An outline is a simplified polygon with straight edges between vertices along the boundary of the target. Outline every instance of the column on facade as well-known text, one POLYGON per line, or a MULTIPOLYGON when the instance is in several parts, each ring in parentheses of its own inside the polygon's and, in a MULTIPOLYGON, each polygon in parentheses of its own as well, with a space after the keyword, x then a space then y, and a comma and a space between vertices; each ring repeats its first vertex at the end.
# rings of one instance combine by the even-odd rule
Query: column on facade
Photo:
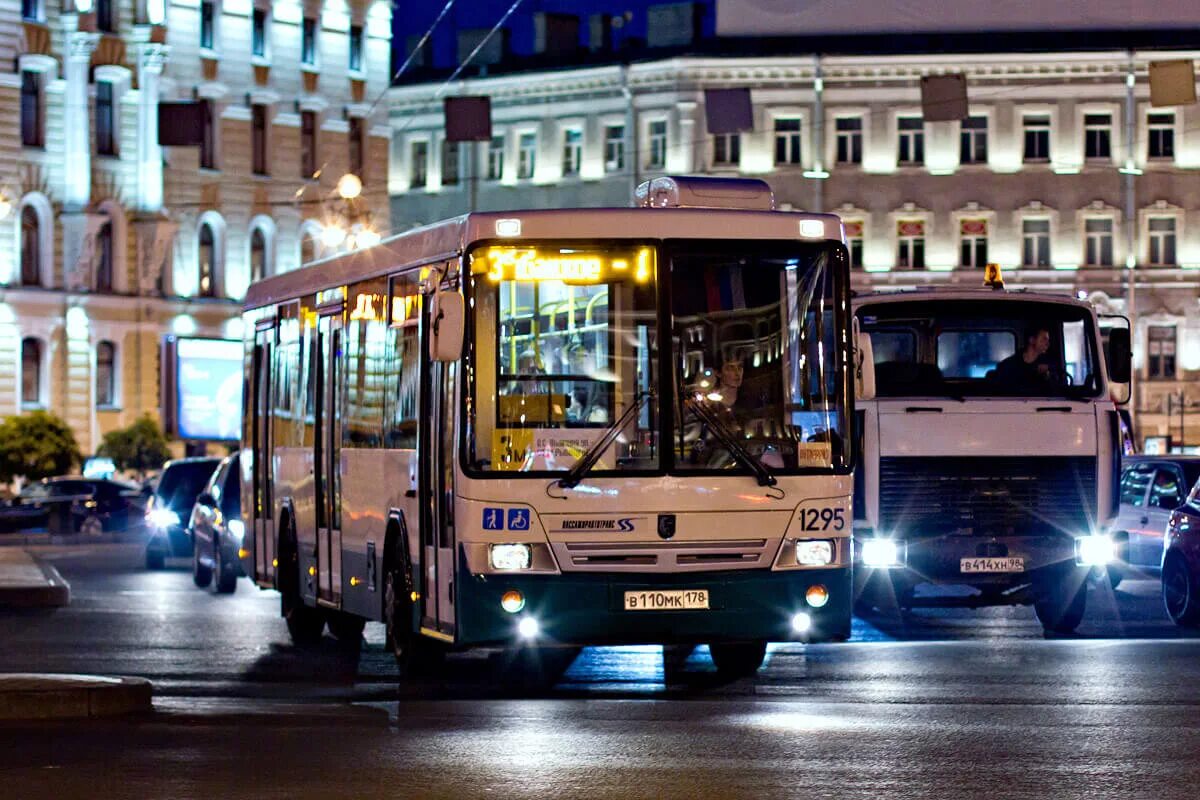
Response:
POLYGON ((60 218, 62 226, 64 285, 70 289, 82 289, 86 287, 91 257, 91 244, 99 221, 90 219, 86 211, 91 198, 90 117, 88 95, 89 73, 92 54, 100 38, 98 34, 78 30, 79 14, 64 14, 66 46, 63 70, 65 86, 63 116, 64 137, 63 166, 64 184, 62 193, 63 211, 60 218))
POLYGON ((81 451, 86 456, 92 452, 95 445, 95 400, 93 392, 91 326, 87 313, 82 306, 73 306, 67 310, 63 331, 63 371, 59 406, 61 415, 74 431, 81 451))
POLYGON ((669 166, 672 171, 689 174, 696 170, 696 150, 699 145, 697 138, 697 132, 698 128, 696 116, 700 107, 696 101, 680 101, 675 104, 678 121, 678 135, 669 166))
MULTIPOLYGON (((161 78, 169 50, 168 46, 152 41, 142 41, 137 46, 138 107, 137 112, 137 182, 133 223, 136 251, 136 270, 132 283, 139 295, 156 294, 161 276, 170 268, 170 256, 177 226, 166 218, 162 211, 164 189, 162 148, 159 144, 158 107, 161 96, 161 78)), ((139 28, 139 38, 150 39, 154 29, 148 27, 144 32, 139 28)))

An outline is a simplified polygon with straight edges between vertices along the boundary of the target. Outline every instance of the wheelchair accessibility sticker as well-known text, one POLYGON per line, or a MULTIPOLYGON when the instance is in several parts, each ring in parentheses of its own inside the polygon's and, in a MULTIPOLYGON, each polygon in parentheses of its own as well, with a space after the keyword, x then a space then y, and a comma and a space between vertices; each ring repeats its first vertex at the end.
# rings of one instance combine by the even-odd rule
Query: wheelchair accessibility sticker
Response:
POLYGON ((522 531, 530 530, 531 519, 529 510, 522 508, 511 508, 506 510, 502 508, 492 507, 484 507, 482 515, 482 526, 484 530, 503 530, 522 531))
POLYGON ((508 529, 515 531, 528 531, 530 524, 529 512, 528 509, 518 508, 508 509, 508 529))

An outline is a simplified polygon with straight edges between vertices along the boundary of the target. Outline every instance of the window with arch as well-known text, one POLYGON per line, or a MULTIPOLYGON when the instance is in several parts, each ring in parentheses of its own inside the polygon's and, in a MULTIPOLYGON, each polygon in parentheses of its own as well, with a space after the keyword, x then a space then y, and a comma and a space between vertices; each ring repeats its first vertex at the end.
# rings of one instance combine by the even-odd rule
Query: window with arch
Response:
POLYGON ((37 286, 41 284, 41 221, 37 210, 31 205, 27 205, 22 209, 20 223, 21 228, 20 245, 20 283, 24 286, 37 286))
POLYGON ((256 227, 251 231, 250 246, 250 279, 252 283, 260 281, 268 275, 267 264, 268 255, 266 235, 261 227, 256 227))
POLYGON ((42 355, 43 349, 42 342, 36 338, 28 337, 21 340, 21 405, 26 408, 43 406, 42 389, 42 355))
POLYGON ((310 228, 305 228, 301 230, 300 245, 300 265, 302 266, 316 260, 318 252, 318 241, 316 233, 310 228))
POLYGON ((95 286, 96 292, 112 292, 114 287, 114 269, 113 224, 111 220, 104 220, 96 234, 95 286))
POLYGON ((116 403, 116 349, 114 344, 110 341, 105 340, 98 343, 96 349, 96 370, 95 374, 96 386, 96 403, 98 407, 114 407, 116 403))
POLYGON ((216 240, 211 224, 206 222, 199 228, 198 251, 198 275, 197 294, 202 297, 216 297, 216 271, 215 267, 216 249, 216 240))

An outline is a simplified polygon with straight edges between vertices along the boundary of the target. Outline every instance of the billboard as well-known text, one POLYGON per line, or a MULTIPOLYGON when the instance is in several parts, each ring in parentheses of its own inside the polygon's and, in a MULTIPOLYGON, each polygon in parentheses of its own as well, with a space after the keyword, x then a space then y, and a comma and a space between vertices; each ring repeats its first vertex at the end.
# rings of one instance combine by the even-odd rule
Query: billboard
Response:
POLYGON ((235 441, 241 438, 243 377, 243 342, 232 340, 170 336, 163 343, 163 418, 166 431, 186 440, 235 441))

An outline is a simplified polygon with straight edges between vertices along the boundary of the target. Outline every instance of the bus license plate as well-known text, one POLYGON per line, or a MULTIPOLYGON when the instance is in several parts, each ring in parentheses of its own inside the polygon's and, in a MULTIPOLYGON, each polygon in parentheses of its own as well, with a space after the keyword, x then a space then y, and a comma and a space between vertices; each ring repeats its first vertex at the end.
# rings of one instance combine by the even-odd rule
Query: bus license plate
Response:
POLYGON ((703 589, 691 590, 665 590, 627 591, 624 595, 624 608, 628 611, 648 610, 652 611, 709 609, 709 592, 703 589))
POLYGON ((974 557, 961 559, 960 565, 962 573, 1020 573, 1025 571, 1024 557, 974 557))

